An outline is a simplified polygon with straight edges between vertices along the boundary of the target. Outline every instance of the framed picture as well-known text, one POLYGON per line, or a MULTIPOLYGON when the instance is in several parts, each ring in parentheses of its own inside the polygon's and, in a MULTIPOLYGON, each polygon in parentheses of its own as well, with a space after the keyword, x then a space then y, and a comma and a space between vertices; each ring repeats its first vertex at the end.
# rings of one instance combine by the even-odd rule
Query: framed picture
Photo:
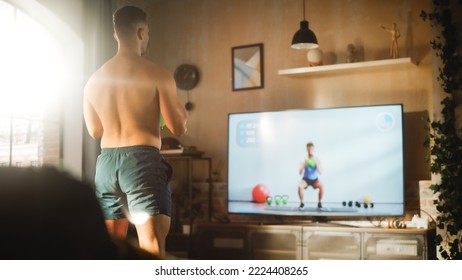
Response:
POLYGON ((233 47, 232 50, 232 83, 233 91, 234 91, 264 88, 263 57, 263 43, 257 44, 233 47))

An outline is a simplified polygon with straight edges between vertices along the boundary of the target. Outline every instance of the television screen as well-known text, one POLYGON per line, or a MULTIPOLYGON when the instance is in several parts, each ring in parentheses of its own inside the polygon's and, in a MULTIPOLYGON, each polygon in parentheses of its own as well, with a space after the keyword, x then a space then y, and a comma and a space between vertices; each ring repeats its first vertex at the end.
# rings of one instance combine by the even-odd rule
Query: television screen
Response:
POLYGON ((404 181, 402 104, 369 106, 319 109, 310 109, 264 112, 230 113, 228 117, 228 212, 236 214, 260 214, 277 215, 357 217, 392 216, 404 216, 404 181))

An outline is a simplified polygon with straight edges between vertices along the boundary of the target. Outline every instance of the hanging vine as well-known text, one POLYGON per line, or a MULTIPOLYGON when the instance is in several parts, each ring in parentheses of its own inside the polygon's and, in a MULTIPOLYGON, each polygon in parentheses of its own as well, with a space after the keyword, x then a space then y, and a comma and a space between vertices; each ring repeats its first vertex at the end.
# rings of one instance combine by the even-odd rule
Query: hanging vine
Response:
POLYGON ((441 175, 440 182, 432 184, 431 188, 438 197, 434 202, 438 213, 436 220, 439 230, 434 240, 443 259, 462 259, 462 139, 458 134, 457 128, 459 124, 456 118, 456 108, 462 105, 461 100, 462 86, 461 71, 462 59, 458 52, 460 45, 459 31, 452 19, 452 14, 451 5, 458 5, 458 9, 462 4, 462 0, 453 1, 433 0, 433 10, 429 12, 422 11, 420 15, 424 21, 429 21, 432 28, 442 33, 429 43, 435 53, 441 60, 442 65, 439 69, 438 81, 447 95, 442 101, 441 120, 429 121, 429 136, 423 145, 430 148, 431 173, 441 175))

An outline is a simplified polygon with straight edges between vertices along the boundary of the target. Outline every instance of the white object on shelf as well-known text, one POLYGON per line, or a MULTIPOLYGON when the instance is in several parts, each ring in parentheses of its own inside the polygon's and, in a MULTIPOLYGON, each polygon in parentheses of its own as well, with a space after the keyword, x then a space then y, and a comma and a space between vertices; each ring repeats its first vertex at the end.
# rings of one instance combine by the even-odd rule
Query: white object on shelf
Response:
POLYGON ((321 73, 332 74, 338 72, 353 70, 358 69, 358 70, 363 69, 394 67, 398 66, 415 65, 415 64, 410 57, 401 58, 370 61, 338 64, 317 66, 313 67, 309 67, 295 68, 279 70, 278 75, 299 77, 306 76, 316 74, 323 74, 321 73))
POLYGON ((175 154, 183 154, 184 152, 184 147, 181 147, 177 149, 161 149, 160 152, 162 155, 175 154))
POLYGON ((411 221, 406 222, 406 226, 410 228, 416 228, 427 229, 428 227, 428 222, 427 218, 423 217, 419 217, 419 215, 414 215, 411 221))
POLYGON ((323 61, 323 54, 322 50, 318 47, 319 48, 316 48, 308 50, 307 55, 307 60, 310 66, 318 66, 322 65, 323 61))

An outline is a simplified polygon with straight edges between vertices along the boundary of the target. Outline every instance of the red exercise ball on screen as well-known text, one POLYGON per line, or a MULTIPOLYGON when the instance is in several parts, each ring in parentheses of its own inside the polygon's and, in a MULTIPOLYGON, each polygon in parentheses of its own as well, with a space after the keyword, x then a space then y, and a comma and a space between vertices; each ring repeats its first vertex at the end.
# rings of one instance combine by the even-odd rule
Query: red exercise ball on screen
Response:
POLYGON ((270 193, 268 187, 264 184, 256 184, 252 191, 252 197, 254 202, 261 203, 265 203, 270 193))

